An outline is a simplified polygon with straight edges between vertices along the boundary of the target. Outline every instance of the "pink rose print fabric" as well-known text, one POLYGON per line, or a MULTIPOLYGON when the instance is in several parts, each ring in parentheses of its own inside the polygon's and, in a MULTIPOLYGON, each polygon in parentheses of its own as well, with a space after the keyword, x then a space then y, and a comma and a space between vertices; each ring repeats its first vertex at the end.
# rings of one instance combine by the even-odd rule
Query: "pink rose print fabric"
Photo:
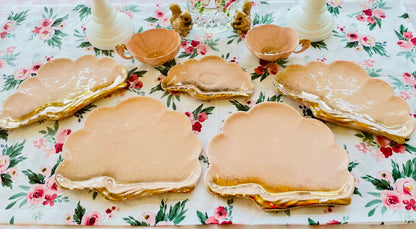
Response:
MULTIPOLYGON (((395 96, 402 98, 409 106, 409 116, 416 122, 416 34, 414 20, 409 20, 416 3, 406 0, 327 0, 325 7, 334 19, 334 27, 328 39, 311 43, 310 47, 302 53, 293 53, 288 58, 271 61, 260 60, 250 53, 245 45, 245 34, 237 34, 229 27, 220 33, 209 33, 195 26, 187 37, 182 38, 179 51, 175 58, 159 66, 151 66, 134 59, 124 60, 113 50, 102 50, 93 46, 87 38, 88 23, 92 15, 93 0, 59 1, 42 1, 35 5, 31 2, 21 1, 13 2, 13 9, 7 1, 0 0, 0 90, 0 105, 16 91, 23 82, 40 74, 45 63, 53 64, 57 58, 68 58, 74 60, 84 55, 113 58, 127 68, 126 88, 98 100, 80 109, 67 119, 40 122, 14 130, 0 130, 0 224, 34 225, 149 226, 171 227, 178 225, 240 224, 245 225, 281 225, 386 224, 404 224, 416 222, 416 133, 401 143, 366 132, 325 122, 333 133, 338 144, 348 152, 349 160, 348 169, 355 179, 351 204, 347 206, 322 206, 311 208, 295 208, 273 213, 265 213, 251 201, 237 196, 223 197, 210 192, 204 185, 205 171, 211 166, 207 150, 210 140, 220 132, 225 119, 235 112, 247 112, 256 105, 265 102, 287 103, 307 118, 315 118, 313 112, 308 107, 278 93, 274 87, 274 77, 290 65, 298 64, 303 65, 311 61, 318 61, 329 64, 338 60, 350 61, 362 67, 371 78, 377 78, 386 82, 392 87, 395 96), (149 96, 158 100, 171 111, 175 111, 189 121, 188 126, 204 145, 198 157, 202 170, 201 178, 194 191, 189 193, 169 193, 114 203, 105 199, 95 190, 67 190, 59 187, 55 175, 57 166, 62 163, 66 150, 65 144, 69 136, 83 127, 86 119, 95 109, 106 106, 114 106, 123 100, 135 96, 149 96), (190 59, 199 59, 209 55, 220 56, 228 62, 237 64, 250 75, 256 90, 251 97, 201 101, 181 92, 168 92, 163 89, 162 82, 168 75, 171 68, 190 59), (410 2, 410 6, 403 3, 410 2)), ((128 16, 134 23, 134 34, 157 28, 172 29, 170 22, 171 12, 169 8, 170 0, 146 1, 110 1, 116 12, 128 16)), ((252 25, 272 24, 285 26, 285 14, 301 1, 253 0, 251 13, 252 25)), ((243 1, 211 0, 210 5, 220 4, 226 10, 235 3, 239 4, 243 1)), ((191 1, 206 8, 208 1, 191 1)), ((187 1, 178 0, 183 10, 187 8, 187 1)), ((93 157, 88 163, 96 163, 93 157)), ((146 145, 136 145, 140 149, 146 145)), ((112 166, 110 161, 104 166, 112 166)), ((111 119, 101 125, 107 125, 111 119)))

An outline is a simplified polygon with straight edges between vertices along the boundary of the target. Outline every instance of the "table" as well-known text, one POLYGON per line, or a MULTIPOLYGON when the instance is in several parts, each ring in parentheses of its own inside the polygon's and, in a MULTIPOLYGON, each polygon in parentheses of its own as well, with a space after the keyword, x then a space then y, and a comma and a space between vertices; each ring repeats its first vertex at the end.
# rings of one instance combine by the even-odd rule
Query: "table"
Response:
MULTIPOLYGON (((16 5, 6 21, 2 20, 0 24, 8 26, 0 34, 0 68, 2 76, 0 97, 2 102, 16 90, 19 84, 28 77, 35 77, 38 67, 50 60, 65 57, 75 59, 83 55, 113 56, 118 62, 127 66, 132 76, 129 89, 104 98, 79 111, 71 118, 57 122, 47 121, 13 131, 0 131, 1 160, 7 161, 7 166, 0 164, 0 224, 56 224, 145 225, 248 224, 336 224, 357 223, 386 224, 413 223, 416 219, 416 189, 404 192, 402 188, 406 185, 416 188, 416 138, 415 134, 402 146, 374 135, 328 123, 338 143, 348 151, 350 159, 349 169, 357 180, 351 206, 328 206, 294 209, 281 212, 262 212, 250 200, 239 198, 223 198, 210 193, 204 185, 202 177, 195 190, 188 194, 166 194, 118 203, 107 201, 95 192, 62 190, 57 187, 51 174, 55 165, 60 162, 62 145, 69 133, 82 128, 86 116, 97 107, 115 104, 124 99, 134 96, 149 96, 159 99, 170 109, 190 114, 194 132, 199 136, 204 146, 200 159, 204 174, 207 167, 206 147, 210 139, 220 131, 222 121, 233 112, 250 109, 254 104, 266 101, 284 102, 293 106, 306 116, 311 116, 310 110, 278 94, 272 87, 273 73, 290 64, 304 64, 309 61, 316 60, 328 63, 337 60, 353 61, 363 67, 371 77, 379 78, 391 84, 396 94, 406 100, 410 106, 412 116, 416 119, 416 39, 416 35, 402 1, 382 0, 329 0, 328 6, 335 19, 336 26, 332 36, 323 42, 313 43, 313 47, 301 54, 292 54, 288 59, 264 65, 245 48, 243 36, 239 36, 230 30, 217 34, 205 34, 194 30, 185 40, 175 63, 181 63, 190 58, 200 58, 207 55, 219 55, 230 61, 239 63, 252 77, 256 90, 252 98, 202 102, 184 94, 171 94, 162 90, 159 86, 161 80, 173 63, 156 68, 136 62, 123 60, 115 52, 94 49, 85 37, 85 25, 89 15, 90 5, 80 1, 73 5, 65 5, 55 1, 53 5, 43 5, 43 1, 33 1, 41 5, 16 5), (50 29, 42 34, 37 34, 36 27, 41 21, 50 23, 50 29), (356 43, 345 36, 352 33, 358 34, 362 39, 356 43), (49 22, 44 18, 53 18, 49 22)), ((116 8, 133 18, 136 32, 156 27, 169 27, 168 1, 141 1, 141 6, 135 2, 123 1, 116 8)), ((256 1, 252 11, 255 24, 276 24, 284 26, 286 11, 300 1, 256 1)))

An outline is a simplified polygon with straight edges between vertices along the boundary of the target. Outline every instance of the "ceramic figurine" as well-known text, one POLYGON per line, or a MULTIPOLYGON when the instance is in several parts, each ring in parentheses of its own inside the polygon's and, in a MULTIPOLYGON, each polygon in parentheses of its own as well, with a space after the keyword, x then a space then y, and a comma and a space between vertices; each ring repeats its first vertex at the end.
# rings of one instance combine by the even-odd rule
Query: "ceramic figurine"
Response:
POLYGON ((172 26, 173 30, 174 30, 179 33, 181 37, 185 37, 190 33, 193 26, 193 22, 191 16, 191 15, 188 10, 186 10, 182 11, 179 5, 175 3, 171 3, 169 7, 172 12, 172 15, 170 19, 170 22, 172 26))
POLYGON ((233 21, 232 20, 231 25, 235 32, 239 34, 247 33, 251 26, 251 17, 250 13, 251 11, 252 3, 251 1, 247 1, 243 3, 242 11, 236 10, 235 13, 233 21))
POLYGON ((116 45, 127 42, 133 34, 134 30, 133 21, 126 14, 116 11, 114 7, 106 0, 93 0, 91 19, 86 27, 86 35, 89 42, 95 47, 99 49, 106 50, 110 50, 114 49, 116 45))

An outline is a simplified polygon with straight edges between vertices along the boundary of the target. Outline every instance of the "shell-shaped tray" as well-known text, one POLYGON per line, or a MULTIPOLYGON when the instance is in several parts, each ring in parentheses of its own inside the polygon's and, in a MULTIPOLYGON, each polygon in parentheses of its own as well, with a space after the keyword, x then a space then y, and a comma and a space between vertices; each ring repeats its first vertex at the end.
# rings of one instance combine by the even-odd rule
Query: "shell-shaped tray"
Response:
POLYGON ((342 125, 385 136, 399 143, 403 143, 415 130, 415 123, 409 115, 410 111, 409 106, 402 98, 395 96, 392 87, 384 81, 379 79, 371 78, 363 68, 353 63, 346 61, 336 61, 328 65, 321 62, 309 62, 306 66, 298 65, 292 65, 276 75, 275 82, 276 89, 282 94, 292 98, 308 106, 312 111, 315 117, 342 125))
POLYGON ((332 205, 345 205, 350 203, 352 194, 355 186, 353 176, 348 171, 349 160, 347 152, 335 142, 334 136, 328 127, 319 120, 302 117, 298 112, 288 105, 282 103, 266 102, 255 106, 248 112, 237 112, 228 117, 223 124, 222 131, 211 140, 208 146, 208 155, 210 166, 206 174, 205 182, 211 191, 222 196, 239 196, 249 198, 255 201, 258 206, 265 210, 275 211, 296 207, 327 204, 332 205))
POLYGON ((198 137, 193 134, 191 124, 183 113, 176 111, 168 111, 162 103, 155 99, 148 97, 132 97, 121 102, 113 107, 102 107, 95 110, 87 117, 83 128, 71 134, 64 143, 63 150, 63 161, 56 170, 56 182, 60 187, 70 189, 88 189, 97 191, 109 200, 118 201, 155 194, 170 192, 189 192, 194 189, 201 173, 201 168, 198 158, 202 148, 202 144, 198 137))
POLYGON ((250 75, 242 70, 241 66, 235 63, 227 63, 223 58, 216 56, 207 56, 200 59, 201 60, 191 59, 186 61, 182 64, 172 67, 168 73, 168 76, 163 80, 161 85, 164 90, 171 91, 181 91, 186 92, 196 98, 201 100, 222 99, 234 97, 250 97, 254 91, 254 87, 250 75))
POLYGON ((66 118, 70 116, 78 110, 94 101, 126 86, 127 70, 125 66, 117 64, 115 60, 111 58, 105 58, 99 59, 92 55, 85 55, 74 61, 66 58, 61 58, 48 62, 39 69, 37 76, 25 80, 19 87, 17 91, 5 100, 0 118, 0 127, 4 129, 13 129, 33 123, 42 120, 58 120, 66 118))

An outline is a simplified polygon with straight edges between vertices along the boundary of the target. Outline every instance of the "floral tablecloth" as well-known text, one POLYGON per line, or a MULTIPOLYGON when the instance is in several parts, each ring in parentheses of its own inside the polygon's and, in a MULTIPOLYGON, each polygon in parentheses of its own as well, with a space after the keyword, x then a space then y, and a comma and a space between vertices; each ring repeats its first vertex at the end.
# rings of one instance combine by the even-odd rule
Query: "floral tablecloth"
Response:
MULTIPOLYGON (((255 224, 278 224, 413 223, 416 219, 416 135, 401 145, 382 137, 328 123, 338 143, 348 151, 350 158, 349 169, 356 179, 356 186, 350 206, 328 206, 294 209, 281 212, 263 212, 250 200, 238 198, 223 198, 210 193, 204 185, 202 177, 195 190, 188 194, 165 194, 119 203, 107 201, 95 192, 62 190, 56 186, 53 175, 56 167, 62 160, 61 150, 66 138, 71 132, 82 128, 86 116, 95 108, 115 104, 126 98, 134 96, 151 96, 161 101, 170 109, 182 112, 189 117, 194 133, 198 135, 204 144, 204 149, 199 158, 204 174, 208 166, 206 147, 210 139, 220 131, 223 120, 235 111, 248 111, 253 105, 266 101, 284 102, 291 105, 305 116, 312 116, 309 109, 277 94, 272 85, 274 74, 291 64, 304 64, 309 61, 316 60, 328 63, 337 60, 353 61, 363 67, 371 77, 383 79, 392 86, 396 94, 409 103, 412 117, 416 118, 416 35, 402 1, 384 0, 328 0, 327 6, 336 21, 332 36, 326 40, 313 43, 311 48, 301 54, 293 54, 287 59, 274 62, 260 61, 246 50, 244 38, 230 30, 217 34, 205 34, 196 30, 183 40, 179 55, 174 60, 156 68, 133 61, 127 61, 120 58, 112 51, 99 50, 91 46, 85 35, 85 25, 91 13, 89 2, 72 5, 41 5, 15 6, 5 21, 0 22, 0 97, 2 101, 15 92, 20 83, 30 77, 35 77, 39 68, 48 61, 63 57, 75 59, 86 54, 94 54, 100 56, 111 56, 129 68, 128 89, 99 100, 77 112, 71 118, 60 121, 46 121, 12 131, 0 130, 0 224, 71 224, 136 225, 255 224), (160 82, 166 75, 170 67, 191 58, 200 58, 207 55, 218 55, 231 62, 237 62, 250 74, 256 87, 255 93, 252 98, 202 102, 184 94, 173 94, 161 90, 160 82)), ((168 1, 151 1, 131 2, 123 1, 116 9, 133 18, 136 32, 158 27, 170 28, 168 1)), ((276 24, 285 26, 285 14, 300 1, 255 1, 252 12, 253 24, 276 24)))

